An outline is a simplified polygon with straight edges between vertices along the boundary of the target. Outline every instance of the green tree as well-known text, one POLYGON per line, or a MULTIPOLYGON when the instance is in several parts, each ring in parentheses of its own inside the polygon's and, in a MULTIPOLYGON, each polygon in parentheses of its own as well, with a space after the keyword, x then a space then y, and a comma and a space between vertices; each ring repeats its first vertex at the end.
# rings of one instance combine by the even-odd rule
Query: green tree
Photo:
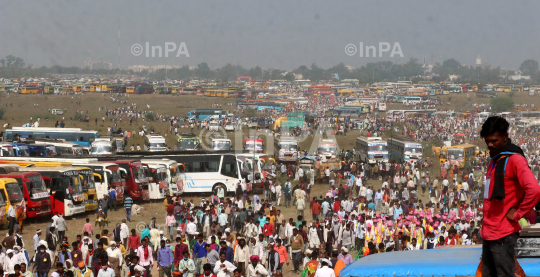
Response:
POLYGON ((532 59, 527 59, 529 60, 526 60, 521 64, 520 69, 525 75, 533 76, 538 72, 539 66, 537 61, 532 59))
POLYGON ((149 121, 154 121, 155 117, 154 113, 152 112, 148 112, 145 114, 145 118, 149 121))
POLYGON ((498 112, 511 111, 514 107, 514 101, 509 97, 496 97, 491 100, 490 104, 493 111, 498 112))
POLYGON ((295 79, 295 75, 293 73, 289 72, 285 75, 285 79, 288 81, 294 81, 295 79))

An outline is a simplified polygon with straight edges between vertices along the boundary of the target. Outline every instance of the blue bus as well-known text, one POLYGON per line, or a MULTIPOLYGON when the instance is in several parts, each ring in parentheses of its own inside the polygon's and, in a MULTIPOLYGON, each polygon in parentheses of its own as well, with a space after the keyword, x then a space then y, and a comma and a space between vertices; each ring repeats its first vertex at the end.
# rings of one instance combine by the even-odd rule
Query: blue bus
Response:
POLYGON ((213 118, 217 119, 221 119, 225 114, 224 110, 218 109, 211 109, 207 110, 194 110, 187 112, 189 119, 196 120, 210 120, 213 118))
POLYGON ((5 130, 5 135, 4 137, 5 141, 12 141, 17 134, 21 138, 44 139, 63 139, 67 142, 78 143, 81 147, 89 149, 92 143, 98 136, 98 131, 84 131, 79 128, 60 128, 38 127, 14 127, 11 129, 5 130))

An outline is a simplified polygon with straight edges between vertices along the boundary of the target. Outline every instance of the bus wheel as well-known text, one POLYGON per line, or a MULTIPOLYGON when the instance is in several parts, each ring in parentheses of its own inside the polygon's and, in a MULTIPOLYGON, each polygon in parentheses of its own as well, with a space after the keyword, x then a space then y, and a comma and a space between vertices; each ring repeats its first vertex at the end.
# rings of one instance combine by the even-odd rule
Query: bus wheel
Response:
POLYGON ((227 195, 227 186, 226 188, 225 184, 221 183, 216 183, 213 187, 212 189, 212 193, 217 195, 218 187, 220 184, 223 187, 224 191, 224 196, 227 195))

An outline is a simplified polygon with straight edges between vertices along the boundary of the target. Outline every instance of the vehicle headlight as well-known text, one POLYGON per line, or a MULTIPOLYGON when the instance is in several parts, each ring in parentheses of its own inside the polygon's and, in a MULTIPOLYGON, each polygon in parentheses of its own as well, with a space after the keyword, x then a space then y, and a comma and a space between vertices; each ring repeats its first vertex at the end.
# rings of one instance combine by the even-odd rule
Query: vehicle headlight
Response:
POLYGON ((74 205, 70 204, 68 204, 69 209, 70 208, 74 208, 74 205))

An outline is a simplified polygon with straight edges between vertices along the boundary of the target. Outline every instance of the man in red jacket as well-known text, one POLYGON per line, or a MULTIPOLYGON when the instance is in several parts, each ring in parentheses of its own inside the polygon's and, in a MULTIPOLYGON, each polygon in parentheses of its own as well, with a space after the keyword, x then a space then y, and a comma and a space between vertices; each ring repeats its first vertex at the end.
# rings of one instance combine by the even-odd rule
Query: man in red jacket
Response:
POLYGON ((516 145, 512 144, 508 134, 509 124, 503 117, 489 117, 483 124, 480 135, 484 140, 490 152, 491 161, 487 169, 486 181, 484 185, 483 224, 481 231, 483 240, 482 262, 482 276, 514 276, 515 264, 515 254, 514 247, 521 229, 518 221, 528 213, 533 208, 540 198, 540 187, 529 167, 528 162, 522 150, 516 145))

